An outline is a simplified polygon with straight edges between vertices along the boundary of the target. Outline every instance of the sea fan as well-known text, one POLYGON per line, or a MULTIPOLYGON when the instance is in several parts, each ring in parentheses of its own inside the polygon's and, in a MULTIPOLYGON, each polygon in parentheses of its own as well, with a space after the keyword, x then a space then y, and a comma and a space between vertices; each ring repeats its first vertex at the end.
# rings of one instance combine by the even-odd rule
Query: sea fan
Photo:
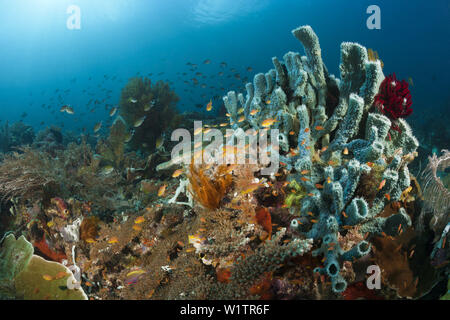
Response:
POLYGON ((446 169, 450 167, 450 150, 442 150, 442 154, 439 158, 435 153, 430 157, 428 165, 422 173, 421 175, 423 186, 423 195, 426 206, 425 208, 435 213, 431 222, 433 229, 437 230, 445 225, 448 220, 450 209, 450 192, 448 188, 441 179, 438 172, 445 172, 446 169))

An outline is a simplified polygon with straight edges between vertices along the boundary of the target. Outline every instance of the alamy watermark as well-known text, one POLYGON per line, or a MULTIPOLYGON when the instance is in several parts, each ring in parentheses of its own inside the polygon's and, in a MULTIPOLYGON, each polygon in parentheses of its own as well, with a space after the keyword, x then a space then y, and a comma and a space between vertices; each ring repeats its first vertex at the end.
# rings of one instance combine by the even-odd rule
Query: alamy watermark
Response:
POLYGON ((375 29, 380 30, 381 28, 381 10, 379 6, 375 5, 371 5, 367 8, 366 13, 371 15, 367 18, 366 25, 369 30, 371 30, 375 29))
POLYGON ((201 121, 194 121, 194 138, 187 129, 178 129, 174 130, 171 136, 171 141, 180 141, 172 150, 171 155, 173 163, 183 163, 188 166, 192 161, 196 164, 257 164, 262 166, 261 175, 271 175, 276 173, 279 168, 279 129, 264 129, 257 131, 253 129, 244 130, 240 128, 235 130, 227 128, 225 137, 219 129, 211 128, 204 128, 201 121), (210 142, 205 148, 204 142, 210 142))
POLYGON ((377 289, 381 289, 381 271, 379 266, 377 265, 371 265, 367 267, 367 274, 369 274, 369 275, 366 281, 366 285, 368 289, 372 290, 377 289))
POLYGON ((81 28, 81 10, 79 6, 75 5, 71 5, 67 8, 66 13, 70 15, 66 21, 66 25, 69 30, 80 30, 81 28))

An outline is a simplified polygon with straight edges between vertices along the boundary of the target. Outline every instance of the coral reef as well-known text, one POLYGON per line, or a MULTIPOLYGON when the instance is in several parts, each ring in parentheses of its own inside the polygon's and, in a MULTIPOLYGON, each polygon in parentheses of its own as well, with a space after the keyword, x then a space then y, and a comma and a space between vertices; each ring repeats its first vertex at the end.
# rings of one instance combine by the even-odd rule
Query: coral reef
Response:
MULTIPOLYGON (((279 169, 266 175, 267 163, 252 162, 224 164, 216 159, 210 163, 178 163, 169 157, 166 133, 182 121, 191 121, 190 115, 184 118, 174 109, 178 98, 165 82, 152 83, 146 78, 132 78, 122 91, 119 114, 112 122, 108 135, 99 130, 95 147, 86 136, 65 138, 58 128, 49 128, 39 133, 31 146, 6 153, 0 165, 0 232, 8 230, 0 243, 0 297, 30 299, 390 299, 418 298, 427 294, 448 273, 450 225, 443 192, 447 185, 448 152, 432 157, 425 173, 423 200, 429 206, 421 216, 422 192, 409 167, 417 154, 418 142, 405 118, 411 113, 411 99, 407 85, 394 77, 384 77, 377 54, 356 43, 342 42, 339 77, 329 73, 323 62, 318 37, 308 25, 293 30, 293 34, 304 46, 305 56, 290 51, 281 59, 273 58, 274 69, 256 74, 252 83, 246 85, 247 95, 230 91, 223 99, 234 132, 230 140, 248 135, 244 129, 269 135, 274 144, 268 147, 259 141, 260 154, 279 152, 279 169), (381 268, 381 290, 369 290, 365 285, 368 267, 375 264, 381 268), (270 128, 280 130, 272 137, 270 128)), ((228 140, 218 151, 246 159, 250 144, 231 145, 228 140)), ((204 134, 213 128, 226 132, 227 123, 218 124, 212 116, 203 128, 195 128, 204 134)), ((192 160, 206 154, 196 150, 192 160)), ((194 150, 204 145, 194 140, 194 150)))
POLYGON ((306 56, 291 52, 285 54, 283 62, 273 57, 274 69, 255 75, 253 83, 247 84, 247 96, 230 91, 223 99, 234 127, 238 127, 237 115, 239 107, 243 107, 246 121, 238 126, 245 128, 262 129, 263 119, 275 119, 272 127, 279 130, 280 149, 286 153, 292 149, 296 150, 295 155, 281 155, 281 161, 297 171, 295 180, 309 195, 301 200, 301 205, 290 211, 300 218, 292 220, 291 226, 305 236, 314 239, 319 246, 312 255, 323 256, 324 266, 315 270, 330 277, 333 291, 337 293, 345 291, 347 283, 340 273, 344 262, 357 260, 371 251, 369 242, 364 240, 345 252, 338 243, 338 235, 349 227, 357 225, 371 234, 391 233, 397 228, 406 228, 411 225, 411 220, 404 212, 388 218, 377 217, 386 205, 400 199, 401 194, 411 184, 407 164, 414 158, 418 143, 405 119, 396 119, 410 114, 407 88, 401 81, 398 91, 387 90, 386 107, 394 109, 399 106, 388 104, 398 102, 399 97, 406 99, 405 107, 393 119, 399 131, 389 132, 393 122, 376 108, 374 102, 380 102, 384 92, 383 85, 379 93, 379 88, 385 78, 379 61, 369 61, 366 48, 356 43, 344 42, 341 46, 340 80, 329 73, 323 63, 318 38, 309 25, 292 30, 293 35, 304 45, 306 56), (375 194, 369 194, 360 187, 357 195, 356 191, 362 177, 369 175, 372 170, 377 170, 377 174, 370 179, 378 183, 375 194), (327 99, 328 92, 338 98, 338 104, 332 103, 332 99, 327 99))

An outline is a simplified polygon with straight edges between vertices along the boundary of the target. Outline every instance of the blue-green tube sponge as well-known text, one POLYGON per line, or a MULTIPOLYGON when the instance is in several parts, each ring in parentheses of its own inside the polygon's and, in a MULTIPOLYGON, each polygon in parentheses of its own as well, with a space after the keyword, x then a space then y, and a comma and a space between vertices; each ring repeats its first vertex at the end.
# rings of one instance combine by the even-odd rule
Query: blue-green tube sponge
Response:
POLYGON ((358 244, 348 251, 346 252, 342 255, 342 259, 345 261, 353 261, 362 257, 366 255, 370 252, 371 248, 371 244, 364 240, 358 243, 358 244))
POLYGON ((354 225, 358 224, 363 221, 367 217, 368 213, 368 205, 365 199, 361 198, 354 198, 350 204, 347 208, 346 215, 347 213, 347 218, 345 219, 345 223, 349 225, 354 225))
POLYGON ((339 273, 336 277, 332 277, 331 280, 332 284, 332 288, 333 292, 337 293, 341 293, 346 290, 347 286, 347 282, 339 273))

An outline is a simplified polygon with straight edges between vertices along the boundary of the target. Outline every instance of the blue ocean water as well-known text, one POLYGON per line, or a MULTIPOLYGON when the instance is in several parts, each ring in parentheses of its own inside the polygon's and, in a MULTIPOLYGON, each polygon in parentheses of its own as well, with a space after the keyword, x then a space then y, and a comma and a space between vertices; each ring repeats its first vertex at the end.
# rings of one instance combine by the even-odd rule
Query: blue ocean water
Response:
MULTIPOLYGON (((414 112, 411 118, 411 125, 439 121, 448 121, 449 113, 450 27, 450 3, 446 0, 423 1, 419 0, 361 0, 355 1, 315 0, 70 0, 0 0, 0 120, 12 122, 21 120, 37 129, 54 124, 76 132, 85 127, 91 128, 97 122, 108 117, 108 110, 118 103, 121 89, 131 77, 138 75, 151 77, 152 81, 161 80, 169 81, 181 99, 178 104, 179 111, 194 111, 196 104, 206 104, 210 98, 224 95, 230 89, 244 92, 244 78, 252 79, 254 74, 272 68, 271 57, 281 57, 288 51, 303 51, 301 44, 289 32, 300 25, 310 24, 319 36, 324 61, 330 72, 339 75, 340 42, 345 41, 358 42, 378 52, 386 75, 395 72, 400 79, 412 79, 414 84, 411 88, 414 112), (369 15, 365 12, 369 5, 378 5, 381 10, 381 30, 369 30, 365 24, 369 15), (80 7, 81 30, 69 30, 66 25, 69 15, 66 10, 71 4, 80 7), (192 86, 193 75, 186 62, 198 64, 198 71, 206 76, 198 79, 206 88, 192 86), (73 106, 76 114, 72 116, 59 112, 60 107, 66 104, 73 106), (87 105, 90 99, 98 100, 98 104, 87 105), (220 62, 226 62, 227 68, 220 67, 220 62), (207 59, 211 60, 210 64, 202 63, 207 59), (235 78, 237 72, 241 79, 235 78), (224 76, 217 75, 222 71, 224 76)), ((216 99, 214 103, 220 104, 221 99, 216 99)))

